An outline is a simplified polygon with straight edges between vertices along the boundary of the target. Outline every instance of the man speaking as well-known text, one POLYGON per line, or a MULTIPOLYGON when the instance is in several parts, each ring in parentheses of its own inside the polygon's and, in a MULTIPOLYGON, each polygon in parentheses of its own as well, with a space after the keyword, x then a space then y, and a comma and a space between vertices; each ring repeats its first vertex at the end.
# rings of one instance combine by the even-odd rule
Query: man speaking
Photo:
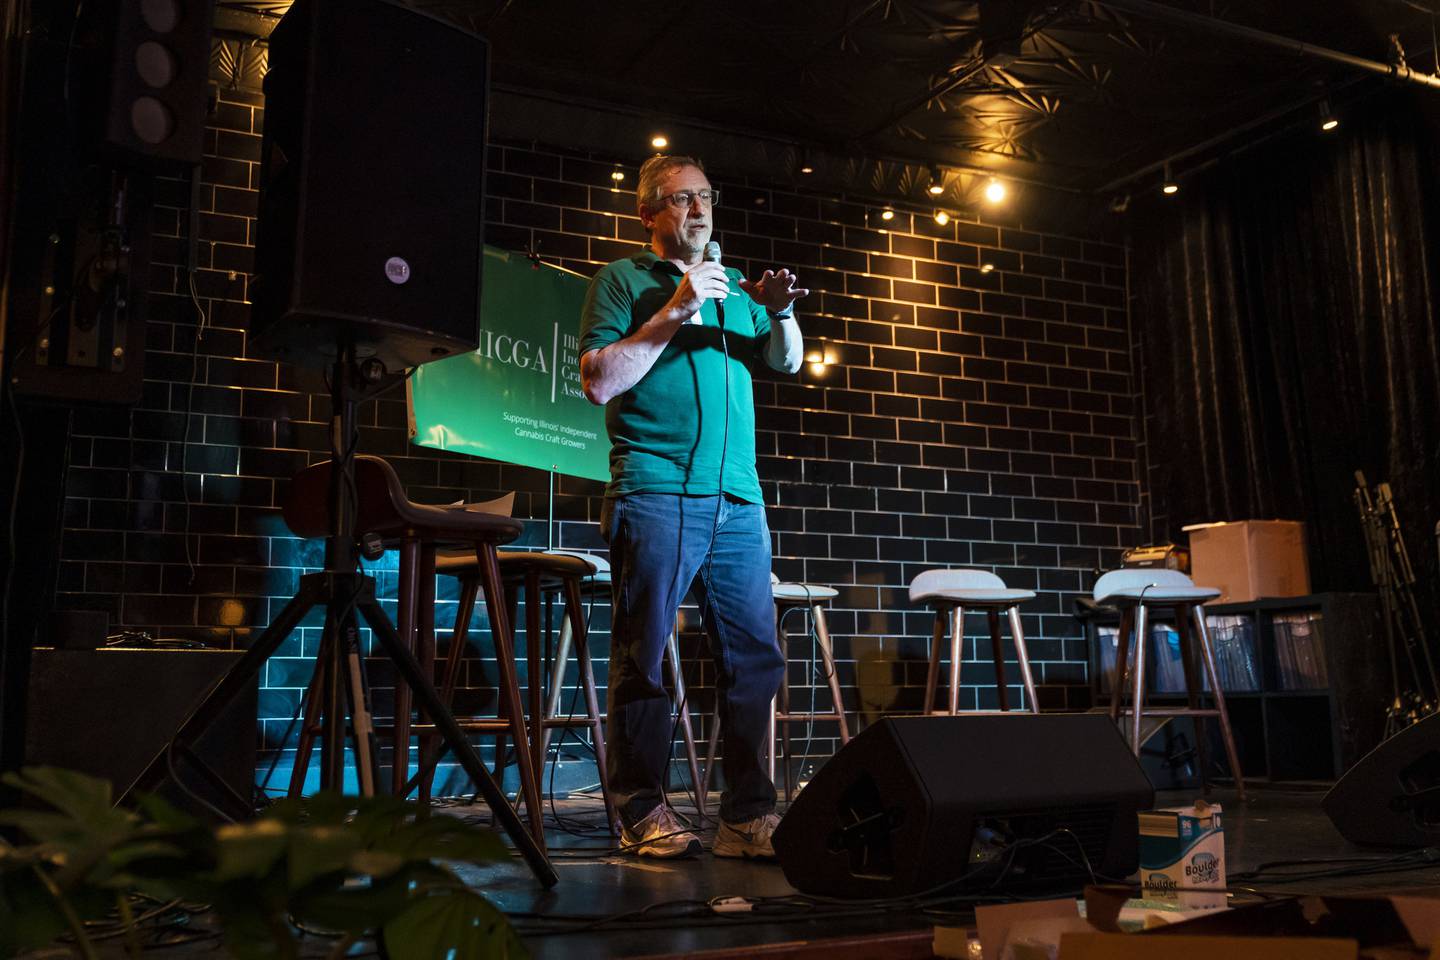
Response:
POLYGON ((716 666, 725 784, 715 856, 773 857, 775 789, 763 767, 770 706, 786 667, 777 640, 770 586, 771 542, 756 471, 751 367, 758 361, 790 374, 802 366, 803 340, 793 315, 794 301, 808 294, 789 270, 766 271, 754 282, 723 266, 711 235, 718 196, 697 160, 682 156, 655 156, 642 165, 637 184, 637 212, 652 238, 646 251, 602 267, 589 286, 581 318, 580 365, 583 390, 592 402, 603 405, 613 450, 600 530, 612 549, 613 614, 608 696, 608 780, 621 814, 624 846, 636 855, 673 858, 697 855, 702 847, 665 802, 664 785, 674 731, 661 675, 663 653, 680 601, 693 586, 716 666))

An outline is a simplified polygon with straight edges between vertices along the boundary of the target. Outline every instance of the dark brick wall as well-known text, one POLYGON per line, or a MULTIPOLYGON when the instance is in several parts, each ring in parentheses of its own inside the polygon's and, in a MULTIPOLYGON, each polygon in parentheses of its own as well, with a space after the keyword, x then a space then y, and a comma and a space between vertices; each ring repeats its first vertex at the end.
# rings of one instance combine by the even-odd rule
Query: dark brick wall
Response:
MULTIPOLYGON (((760 379, 756 387, 759 463, 781 577, 837 587, 829 618, 849 709, 864 719, 919 708, 931 620, 908 603, 906 585, 921 569, 978 565, 1040 595, 1024 607, 1023 621, 1045 708, 1088 706, 1083 633, 1071 614, 1072 600, 1137 537, 1137 451, 1123 247, 1014 226, 959 220, 942 227, 919 213, 884 223, 863 203, 772 184, 731 181, 712 171, 725 199, 715 218, 728 261, 747 271, 789 264, 815 292, 800 305, 807 346, 835 360, 821 371, 760 379)), ((278 515, 292 473, 325 456, 329 402, 318 372, 248 358, 247 345, 262 101, 241 91, 222 91, 207 142, 193 299, 184 265, 188 190, 182 182, 161 183, 144 399, 137 407, 85 413, 77 418, 61 562, 61 605, 106 608, 116 624, 243 648, 289 598, 301 573, 321 565, 321 544, 293 539, 278 515)), ((498 144, 489 151, 488 241, 587 273, 644 241, 629 192, 613 190, 612 162, 555 148, 498 144)), ((416 501, 445 502, 518 490, 516 515, 528 519, 525 543, 545 544, 548 477, 537 471, 408 446, 403 391, 362 405, 360 451, 390 457, 416 501)), ((261 697, 261 731, 268 761, 282 745, 312 664, 320 620, 312 616, 267 665, 261 697)), ((598 549, 599 484, 559 477, 555 505, 557 546, 598 549)), ((994 705, 989 649, 977 619, 966 627, 963 706, 994 705)), ((463 700, 471 705, 493 704, 494 666, 483 618, 472 633, 463 700)), ((698 682, 695 709, 709 708, 698 642, 686 636, 687 670, 698 682)), ((377 714, 388 712, 391 671, 372 660, 377 714)), ((803 686, 810 672, 808 644, 791 646, 792 679, 803 686)), ((812 730, 807 750, 821 758, 834 749, 833 726, 812 730)), ((372 565, 393 614, 394 560, 372 565)), ((454 619, 454 587, 441 586, 440 624, 454 619)), ((608 616, 602 603, 594 610, 599 652, 606 648, 608 616)), ((1019 694, 1013 662, 1006 681, 1019 694)))

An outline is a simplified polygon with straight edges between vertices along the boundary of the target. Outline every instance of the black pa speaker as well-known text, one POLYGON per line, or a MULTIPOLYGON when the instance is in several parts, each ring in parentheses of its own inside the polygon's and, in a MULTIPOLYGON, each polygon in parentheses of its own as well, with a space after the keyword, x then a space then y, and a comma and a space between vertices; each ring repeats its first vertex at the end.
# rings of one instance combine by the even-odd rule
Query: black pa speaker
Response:
POLYGON ((440 20, 385 0, 297 0, 271 34, 269 68, 266 78, 253 331, 261 353, 306 365, 328 365, 341 344, 353 344, 359 357, 376 357, 394 371, 476 347, 483 238, 483 193, 489 57, 487 41, 440 20))
MULTIPOLYGON (((127 790, 151 760, 162 749, 207 692, 242 658, 242 652, 209 650, 121 649, 80 650, 36 648, 32 656, 25 729, 25 763, 74 769, 112 782, 117 797, 127 790)), ((195 754, 235 792, 247 799, 252 796, 256 773, 258 689, 252 681, 194 744, 195 754)), ((187 789, 213 803, 224 803, 223 797, 181 753, 176 757, 177 770, 187 789)), ((188 802, 174 784, 167 783, 159 792, 182 805, 188 802)))
POLYGON ((169 169, 201 163, 205 132, 213 11, 211 0, 119 0, 114 7, 109 96, 104 132, 106 144, 145 166, 169 169))
POLYGON ((1386 739, 1345 773, 1322 800, 1322 808, 1341 834, 1354 843, 1411 848, 1440 844, 1440 715, 1432 715, 1386 739))
POLYGON ((1091 875, 1125 878, 1138 867, 1138 811, 1152 807, 1155 791, 1113 722, 1100 714, 888 718, 868 728, 839 751, 792 802, 772 840, 787 881, 805 893, 846 898, 909 896, 944 885, 946 889, 1079 889, 1091 875))

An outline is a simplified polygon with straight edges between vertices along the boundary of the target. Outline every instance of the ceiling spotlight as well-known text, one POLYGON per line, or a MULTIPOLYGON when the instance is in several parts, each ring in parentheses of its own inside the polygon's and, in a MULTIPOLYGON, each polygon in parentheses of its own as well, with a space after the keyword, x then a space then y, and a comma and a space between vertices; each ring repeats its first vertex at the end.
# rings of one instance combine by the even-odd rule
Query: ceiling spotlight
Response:
POLYGON ((928 188, 928 192, 932 195, 938 196, 944 192, 943 176, 938 165, 931 164, 928 169, 930 180, 928 188))
POLYGON ((669 144, 668 138, 662 134, 657 134, 651 137, 651 146, 656 149, 665 149, 669 144))
POLYGON ((987 262, 980 265, 979 269, 982 274, 987 274, 993 272, 995 268, 993 263, 987 262))
POLYGON ((822 352, 818 350, 812 350, 806 354, 805 361, 814 364, 822 364, 824 361, 824 356, 822 352))
POLYGON ((617 183, 624 180, 625 175, 622 169, 618 165, 611 171, 610 178, 617 183))
POLYGON ((1335 130, 1339 125, 1339 120, 1332 112, 1329 104, 1328 99, 1320 101, 1320 129, 1324 132, 1329 132, 1335 130))
POLYGON ((1162 192, 1167 195, 1172 195, 1178 192, 1179 186, 1172 176, 1170 165, 1167 161, 1164 165, 1162 188, 1162 192))
POLYGON ((993 204, 999 203, 1003 201, 1008 193, 1005 184, 997 178, 991 177, 984 189, 984 195, 987 201, 993 204))
POLYGON ((885 221, 890 221, 894 219, 895 215, 895 211, 890 207, 885 207, 880 214, 881 219, 885 221))
POLYGON ((950 220, 950 215, 944 210, 935 210, 934 219, 937 224, 944 227, 950 220))
POLYGON ((813 173, 815 168, 810 156, 808 148, 801 148, 799 159, 798 171, 803 175, 809 175, 813 173))

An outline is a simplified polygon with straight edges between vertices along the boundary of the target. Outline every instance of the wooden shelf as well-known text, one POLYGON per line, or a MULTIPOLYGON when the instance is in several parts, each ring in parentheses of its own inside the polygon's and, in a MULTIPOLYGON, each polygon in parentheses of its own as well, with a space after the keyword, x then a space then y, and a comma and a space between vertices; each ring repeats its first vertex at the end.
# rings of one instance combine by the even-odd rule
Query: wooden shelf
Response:
MULTIPOLYGON (((1212 647, 1216 645, 1216 621, 1227 616, 1250 620, 1248 643, 1254 652, 1250 671, 1233 661, 1229 677, 1254 676, 1256 689, 1224 689, 1245 776, 1280 780, 1330 780, 1338 777, 1382 740, 1386 707, 1390 701, 1388 655, 1380 626, 1378 601, 1373 594, 1331 593, 1288 598, 1264 598, 1248 603, 1214 604, 1205 608, 1211 631, 1212 647), (1282 650, 1275 624, 1293 614, 1305 614, 1312 631, 1306 640, 1322 659, 1305 663, 1304 675, 1325 676, 1328 686, 1288 689, 1282 681, 1295 675, 1299 660, 1282 650)), ((1102 609, 1086 619, 1092 692, 1096 705, 1109 705, 1113 648, 1106 658, 1104 644, 1114 642, 1104 628, 1118 627, 1119 614, 1102 609)), ((1155 609, 1147 653, 1147 702, 1163 703, 1185 698, 1183 691, 1153 689, 1162 652, 1170 656, 1166 663, 1174 667, 1174 655, 1165 645, 1172 630, 1167 610, 1155 609)), ((1216 723, 1210 723, 1208 735, 1211 763, 1224 762, 1216 723)), ((1171 731, 1169 737, 1186 736, 1185 731, 1171 731)), ((1292 651, 1300 645, 1285 641, 1292 651)), ((1158 746, 1148 753, 1165 752, 1158 746)))

